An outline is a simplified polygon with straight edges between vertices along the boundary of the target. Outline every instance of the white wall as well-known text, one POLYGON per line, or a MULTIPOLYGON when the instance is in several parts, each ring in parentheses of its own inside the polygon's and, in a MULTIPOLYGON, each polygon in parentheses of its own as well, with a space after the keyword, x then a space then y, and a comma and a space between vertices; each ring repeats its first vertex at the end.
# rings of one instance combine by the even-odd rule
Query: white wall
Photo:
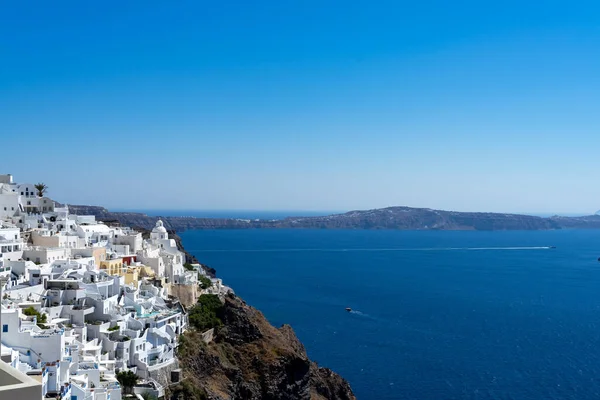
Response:
POLYGON ((4 218, 7 217, 11 217, 15 215, 19 210, 19 195, 12 193, 4 193, 0 192, 0 217, 4 218))
POLYGON ((17 228, 2 228, 0 231, 0 253, 2 253, 5 260, 13 261, 18 260, 22 258, 24 244, 21 238, 20 234, 20 230, 17 228))
POLYGON ((23 253, 23 257, 25 260, 29 259, 30 261, 44 263, 50 263, 57 260, 65 260, 71 256, 70 249, 66 248, 27 248, 23 253))
POLYGON ((142 243, 143 241, 141 233, 138 233, 134 235, 116 235, 114 239, 114 243, 117 244, 129 245, 132 253, 135 253, 142 250, 142 243))
POLYGON ((32 235, 33 246, 52 247, 73 248, 77 248, 79 245, 79 237, 75 235, 55 234, 41 234, 37 232, 33 232, 32 235))
POLYGON ((34 353, 32 360, 36 354, 41 356, 42 361, 51 362, 61 360, 64 347, 64 336, 58 333, 50 334, 39 334, 32 335, 29 331, 20 332, 20 323, 17 310, 2 310, 1 319, 2 329, 6 324, 8 327, 8 332, 2 332, 2 343, 9 347, 14 347, 21 352, 25 349, 31 349, 34 353))
POLYGON ((0 362, 0 399, 36 400, 42 399, 42 385, 33 379, 13 368, 9 365, 3 362, 0 362))
POLYGON ((0 174, 0 183, 8 184, 12 184, 13 182, 13 178, 12 174, 0 174))

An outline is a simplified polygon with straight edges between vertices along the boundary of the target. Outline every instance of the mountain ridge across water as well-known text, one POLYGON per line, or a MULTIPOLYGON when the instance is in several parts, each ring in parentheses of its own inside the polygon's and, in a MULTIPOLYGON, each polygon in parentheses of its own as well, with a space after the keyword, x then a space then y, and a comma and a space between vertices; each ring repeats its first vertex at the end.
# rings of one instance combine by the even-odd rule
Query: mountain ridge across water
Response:
POLYGON ((521 214, 478 212, 461 212, 399 206, 368 210, 357 210, 344 213, 319 216, 292 216, 272 219, 262 218, 210 218, 187 216, 151 215, 141 212, 113 212, 103 207, 83 205, 68 205, 73 213, 94 215, 101 221, 117 221, 125 225, 135 226, 150 229, 160 217, 168 228, 178 231, 193 229, 262 229, 266 228, 343 229, 387 229, 410 230, 481 230, 485 231, 506 230, 542 230, 565 229, 600 229, 600 215, 578 216, 558 216, 544 217, 521 214))

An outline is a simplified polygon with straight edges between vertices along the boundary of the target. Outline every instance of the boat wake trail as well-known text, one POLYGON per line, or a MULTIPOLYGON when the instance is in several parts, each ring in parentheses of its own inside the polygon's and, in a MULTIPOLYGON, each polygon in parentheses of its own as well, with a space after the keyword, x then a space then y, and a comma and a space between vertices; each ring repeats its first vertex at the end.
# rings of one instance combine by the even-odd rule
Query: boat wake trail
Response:
POLYGON ((357 310, 352 310, 347 313, 354 315, 364 318, 370 319, 372 320, 376 319, 374 317, 370 315, 357 310))
POLYGON ((220 252, 229 253, 233 252, 250 253, 273 252, 400 252, 404 251, 409 252, 444 251, 500 251, 549 250, 554 248, 554 246, 515 246, 511 247, 444 247, 420 248, 349 248, 345 249, 333 248, 298 248, 276 249, 194 249, 189 251, 196 252, 220 252))

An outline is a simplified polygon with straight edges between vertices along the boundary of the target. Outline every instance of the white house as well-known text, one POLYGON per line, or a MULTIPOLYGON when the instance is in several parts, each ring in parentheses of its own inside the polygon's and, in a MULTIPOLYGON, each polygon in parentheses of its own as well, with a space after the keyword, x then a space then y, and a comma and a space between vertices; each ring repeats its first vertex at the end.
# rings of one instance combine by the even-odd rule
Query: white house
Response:
MULTIPOLYGON (((2 356, 0 362, 0 399, 38 400, 42 399, 42 384, 14 368, 18 358, 13 355, 17 352, 9 348, 10 359, 6 361, 4 356, 6 347, 2 346, 2 356), (14 359, 16 362, 10 364, 14 359)), ((8 331, 8 324, 3 323, 2 314, 0 311, 0 344, 2 342, 4 331, 8 331)), ((0 175, 0 183, 5 179, 4 176, 0 175)), ((2 296, 2 289, 0 285, 0 299, 2 296)))
POLYGON ((57 260, 65 260, 71 257, 71 253, 69 248, 52 247, 30 246, 25 248, 22 256, 25 260, 43 264, 50 263, 57 260))
POLYGON ((83 223, 78 225, 76 229, 77 234, 80 238, 84 239, 86 244, 92 246, 100 246, 105 247, 113 237, 113 233, 110 227, 102 223, 91 224, 87 224, 83 223))
POLYGON ((35 317, 28 317, 21 313, 21 308, 15 308, 7 309, 3 307, 1 311, 2 336, 1 337, 2 344, 18 351, 21 353, 21 359, 26 359, 29 365, 39 368, 44 360, 52 360, 56 361, 61 359, 65 348, 64 331, 56 329, 43 329, 37 326, 37 321, 35 317))
POLYGON ((17 260, 21 259, 23 254, 24 244, 23 240, 21 237, 19 228, 15 227, 8 227, 4 226, 0 222, 0 251, 3 255, 4 260, 17 260))
POLYGON ((20 197, 16 191, 10 184, 0 183, 0 218, 12 217, 16 215, 20 212, 25 212, 20 202, 20 197))
POLYGON ((54 210, 54 201, 46 196, 38 196, 38 191, 33 184, 26 183, 18 184, 13 181, 12 175, 0 175, 0 218, 9 217, 13 217, 22 213, 37 213, 50 212, 54 210))
POLYGON ((34 230, 31 234, 31 238, 34 246, 51 247, 74 248, 82 247, 86 244, 84 240, 74 233, 70 234, 64 231, 57 232, 52 230, 34 230))
POLYGON ((159 276, 166 276, 170 283, 178 282, 178 277, 185 274, 185 268, 183 267, 184 259, 183 253, 178 250, 177 245, 174 239, 170 239, 167 231, 162 221, 158 220, 151 233, 142 262, 146 262, 148 258, 154 258, 158 257, 162 259, 162 263, 153 262, 148 259, 148 263, 154 268, 154 264, 163 264, 164 268, 163 274, 155 270, 159 276))

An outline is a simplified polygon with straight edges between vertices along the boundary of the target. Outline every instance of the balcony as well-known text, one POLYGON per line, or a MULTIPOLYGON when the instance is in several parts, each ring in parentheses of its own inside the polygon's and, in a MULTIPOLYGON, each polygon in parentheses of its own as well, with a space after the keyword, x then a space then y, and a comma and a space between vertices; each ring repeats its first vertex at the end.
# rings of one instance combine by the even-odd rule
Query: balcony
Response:
POLYGON ((94 362, 80 362, 79 365, 79 369, 82 370, 96 370, 99 368, 99 364, 94 362))

